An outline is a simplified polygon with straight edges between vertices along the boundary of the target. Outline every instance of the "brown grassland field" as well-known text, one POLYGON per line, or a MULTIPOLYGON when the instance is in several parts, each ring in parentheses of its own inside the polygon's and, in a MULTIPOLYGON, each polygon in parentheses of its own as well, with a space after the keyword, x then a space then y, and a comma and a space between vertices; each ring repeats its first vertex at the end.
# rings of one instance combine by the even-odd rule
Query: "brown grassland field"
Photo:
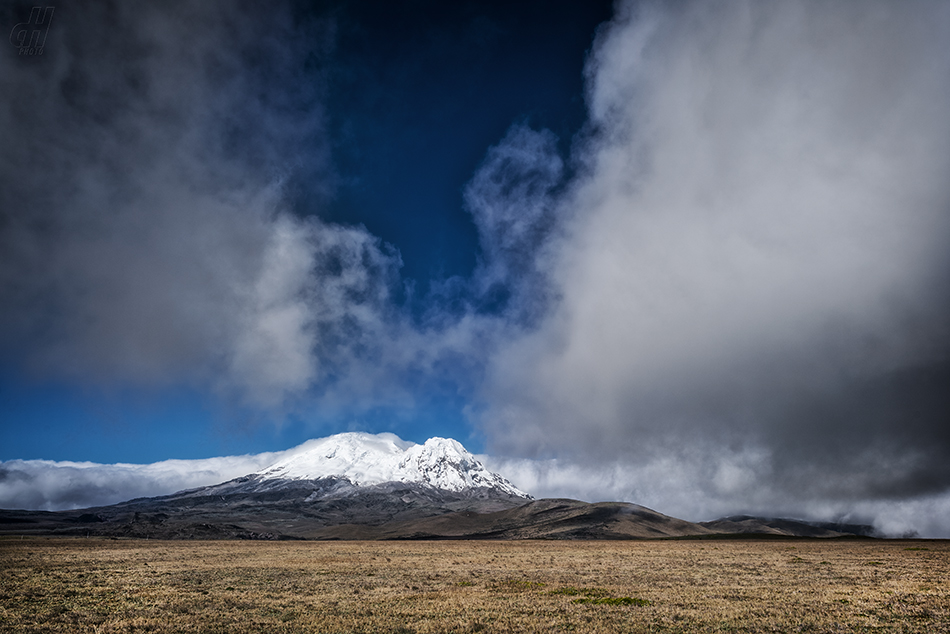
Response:
POLYGON ((165 541, 6 537, 0 540, 0 632, 124 633, 141 632, 264 633, 595 632, 950 632, 950 541, 795 540, 313 542, 165 541))

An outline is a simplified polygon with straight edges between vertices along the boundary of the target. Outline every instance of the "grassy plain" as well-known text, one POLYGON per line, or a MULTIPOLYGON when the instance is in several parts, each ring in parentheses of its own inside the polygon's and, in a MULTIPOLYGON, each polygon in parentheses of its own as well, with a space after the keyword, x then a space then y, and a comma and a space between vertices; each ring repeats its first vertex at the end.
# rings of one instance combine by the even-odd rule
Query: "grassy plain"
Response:
POLYGON ((138 632, 267 633, 610 632, 950 632, 950 543, 939 541, 643 541, 603 542, 519 541, 497 542, 188 542, 0 538, 0 632, 127 633, 138 632))

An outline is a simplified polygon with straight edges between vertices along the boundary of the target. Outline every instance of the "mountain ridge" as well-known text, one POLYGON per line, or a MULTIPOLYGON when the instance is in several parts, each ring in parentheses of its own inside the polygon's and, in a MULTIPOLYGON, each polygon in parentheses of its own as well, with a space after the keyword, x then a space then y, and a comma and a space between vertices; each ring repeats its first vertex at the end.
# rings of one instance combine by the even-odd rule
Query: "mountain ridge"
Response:
POLYGON ((184 490, 164 496, 137 498, 111 505, 68 511, 0 511, 0 534, 26 534, 175 539, 599 539, 710 538, 725 536, 842 537, 853 533, 794 521, 734 516, 700 524, 667 516, 642 506, 621 502, 590 503, 558 498, 535 500, 498 474, 489 471, 456 440, 435 437, 421 444, 404 441, 392 434, 370 434, 351 432, 305 442, 271 465, 256 472, 213 485, 184 490))

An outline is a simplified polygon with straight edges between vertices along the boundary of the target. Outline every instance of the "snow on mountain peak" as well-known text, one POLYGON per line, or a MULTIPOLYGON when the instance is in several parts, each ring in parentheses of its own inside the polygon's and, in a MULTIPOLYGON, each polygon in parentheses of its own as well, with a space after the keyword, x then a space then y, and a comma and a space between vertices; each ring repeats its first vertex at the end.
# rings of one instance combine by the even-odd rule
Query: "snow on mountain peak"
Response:
POLYGON ((291 451, 289 455, 259 473, 261 477, 271 479, 309 480, 330 477, 343 477, 359 487, 395 481, 426 485, 456 492, 479 487, 491 488, 520 497, 529 497, 501 476, 489 471, 456 440, 436 437, 431 438, 421 445, 405 441, 391 433, 371 434, 356 431, 308 441, 291 451))

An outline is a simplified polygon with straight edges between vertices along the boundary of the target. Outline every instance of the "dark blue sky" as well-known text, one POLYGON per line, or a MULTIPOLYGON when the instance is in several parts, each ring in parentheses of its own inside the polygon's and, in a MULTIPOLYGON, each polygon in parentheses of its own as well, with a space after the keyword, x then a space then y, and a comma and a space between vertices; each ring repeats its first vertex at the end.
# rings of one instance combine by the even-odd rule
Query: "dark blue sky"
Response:
POLYGON ((430 279, 470 275, 475 264, 477 237, 472 218, 463 207, 462 192, 490 146, 498 143, 512 124, 519 122, 554 131, 561 140, 560 150, 568 153, 572 137, 585 122, 583 66, 598 25, 610 18, 611 2, 468 2, 344 3, 332 14, 338 19, 336 47, 326 80, 328 116, 337 189, 329 201, 321 200, 303 184, 299 209, 342 223, 363 223, 370 232, 397 247, 403 257, 403 276, 425 286, 430 279))

